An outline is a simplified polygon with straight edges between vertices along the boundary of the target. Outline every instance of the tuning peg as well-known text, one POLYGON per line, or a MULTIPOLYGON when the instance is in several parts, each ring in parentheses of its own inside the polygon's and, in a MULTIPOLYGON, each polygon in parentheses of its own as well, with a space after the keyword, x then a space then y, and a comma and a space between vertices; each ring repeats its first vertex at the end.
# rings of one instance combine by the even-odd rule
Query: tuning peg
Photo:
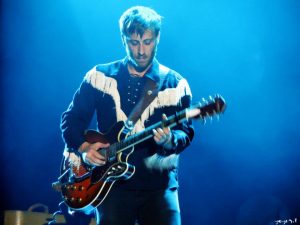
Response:
POLYGON ((202 98, 202 102, 206 104, 209 102, 204 98, 202 98))
MULTIPOLYGON (((195 104, 193 108, 197 108, 201 110, 200 111, 201 111, 202 104, 200 103, 202 102, 197 102, 199 103, 195 104)), ((200 114, 202 113, 200 112, 200 114)))
POLYGON ((204 126, 206 123, 206 119, 204 118, 202 118, 202 122, 204 126))

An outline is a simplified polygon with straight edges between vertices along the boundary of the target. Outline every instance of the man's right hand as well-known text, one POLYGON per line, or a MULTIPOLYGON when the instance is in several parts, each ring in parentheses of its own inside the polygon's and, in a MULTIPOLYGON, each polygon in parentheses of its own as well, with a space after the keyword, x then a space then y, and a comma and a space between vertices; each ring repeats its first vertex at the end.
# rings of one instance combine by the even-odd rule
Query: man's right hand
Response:
POLYGON ((106 148, 109 147, 109 143, 105 144, 98 142, 91 144, 87 142, 85 142, 80 146, 79 150, 82 154, 82 158, 84 162, 90 165, 95 166, 101 166, 105 164, 106 163, 106 159, 105 156, 101 155, 99 151, 98 153, 98 149, 102 148, 106 148))

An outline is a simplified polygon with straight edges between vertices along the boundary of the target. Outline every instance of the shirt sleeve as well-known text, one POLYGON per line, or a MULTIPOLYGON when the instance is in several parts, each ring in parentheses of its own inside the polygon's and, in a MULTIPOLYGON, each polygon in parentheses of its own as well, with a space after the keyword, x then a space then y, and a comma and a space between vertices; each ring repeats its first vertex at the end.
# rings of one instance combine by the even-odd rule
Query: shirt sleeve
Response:
POLYGON ((75 93, 72 101, 69 106, 67 110, 62 114, 60 128, 61 126, 62 136, 64 141, 67 147, 65 148, 78 150, 81 144, 85 141, 84 134, 85 130, 89 127, 91 121, 95 110, 95 90, 85 79, 81 84, 79 88, 75 93))
MULTIPOLYGON (((172 150, 177 154, 178 154, 184 150, 187 146, 189 146, 194 136, 194 128, 192 124, 192 120, 188 119, 190 120, 185 121, 180 124, 176 125, 172 130, 173 137, 172 140, 173 148, 172 150)), ((178 109, 183 110, 190 107, 191 105, 191 95, 187 95, 182 98, 182 104, 180 108, 178 109)))
MULTIPOLYGON (((173 148, 169 150, 165 149, 163 150, 169 154, 174 154, 174 153, 178 154, 182 152, 185 148, 189 146, 194 136, 194 128, 192 124, 192 120, 188 118, 188 120, 182 122, 173 127, 171 131, 173 135, 172 138, 172 142, 173 148)), ((188 83, 185 79, 181 77, 181 79, 177 80, 177 88, 176 88, 178 97, 179 96, 181 96, 177 106, 173 108, 172 107, 172 112, 169 112, 169 115, 174 115, 174 114, 191 107, 192 101, 192 94, 188 83)))

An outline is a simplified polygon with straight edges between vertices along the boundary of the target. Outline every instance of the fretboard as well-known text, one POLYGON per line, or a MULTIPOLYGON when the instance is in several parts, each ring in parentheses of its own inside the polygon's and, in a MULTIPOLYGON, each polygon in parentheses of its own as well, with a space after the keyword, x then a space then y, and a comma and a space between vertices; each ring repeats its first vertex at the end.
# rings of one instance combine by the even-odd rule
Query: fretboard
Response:
POLYGON ((148 127, 144 130, 135 134, 130 135, 130 136, 125 139, 111 145, 110 148, 110 155, 114 155, 119 153, 140 143, 154 136, 153 131, 153 129, 156 129, 160 127, 169 127, 171 128, 181 123, 186 120, 187 120, 187 118, 186 114, 187 110, 185 109, 176 114, 169 117, 165 120, 156 123, 148 127))

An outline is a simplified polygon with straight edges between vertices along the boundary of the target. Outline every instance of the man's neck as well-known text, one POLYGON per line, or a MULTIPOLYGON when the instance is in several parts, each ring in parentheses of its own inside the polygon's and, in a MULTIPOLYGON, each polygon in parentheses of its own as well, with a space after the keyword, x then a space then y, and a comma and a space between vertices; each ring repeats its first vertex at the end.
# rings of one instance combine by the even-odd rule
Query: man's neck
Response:
POLYGON ((147 66, 143 71, 137 71, 135 67, 129 62, 127 65, 127 67, 130 75, 131 74, 132 76, 139 77, 143 77, 149 69, 151 67, 152 63, 147 66))

